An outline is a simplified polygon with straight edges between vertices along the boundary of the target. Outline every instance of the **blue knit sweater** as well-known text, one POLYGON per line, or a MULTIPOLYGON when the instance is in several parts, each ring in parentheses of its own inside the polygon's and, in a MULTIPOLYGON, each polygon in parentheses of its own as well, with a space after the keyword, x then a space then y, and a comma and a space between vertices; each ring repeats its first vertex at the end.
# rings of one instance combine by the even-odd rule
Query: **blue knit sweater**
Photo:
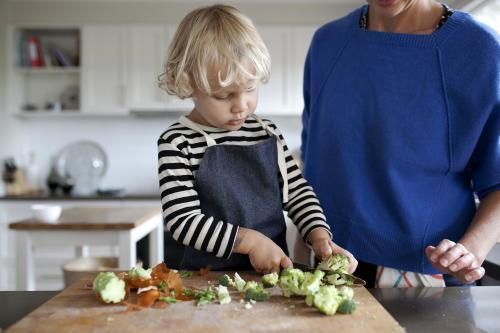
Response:
POLYGON ((498 36, 465 13, 455 12, 442 27, 430 35, 395 34, 363 30, 358 25, 364 6, 343 18, 325 25, 316 32, 310 47, 305 65, 304 86, 305 109, 303 114, 302 153, 306 177, 316 192, 332 230, 334 241, 351 251, 358 259, 393 268, 424 273, 437 273, 425 256, 426 245, 434 245, 445 238, 458 241, 467 229, 475 213, 474 193, 481 197, 500 188, 500 49, 498 36))

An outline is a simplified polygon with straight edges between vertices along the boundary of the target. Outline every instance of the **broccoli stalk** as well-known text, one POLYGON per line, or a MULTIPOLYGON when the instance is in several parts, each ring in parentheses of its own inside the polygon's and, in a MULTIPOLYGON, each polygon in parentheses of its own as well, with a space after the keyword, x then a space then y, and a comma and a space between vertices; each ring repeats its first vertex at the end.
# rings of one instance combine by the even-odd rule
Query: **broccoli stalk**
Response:
POLYGON ((294 295, 299 295, 303 293, 300 291, 300 287, 304 280, 304 272, 299 269, 293 268, 288 268, 283 270, 279 279, 279 285, 282 290, 283 296, 290 297, 294 295))
POLYGON ((273 287, 277 284, 279 280, 279 276, 278 273, 274 272, 273 273, 267 274, 262 276, 262 281, 264 288, 269 288, 273 287))
POLYGON ((129 270, 128 275, 130 279, 134 279, 147 280, 151 279, 151 277, 152 269, 145 269, 141 267, 134 267, 129 270))
POLYGON ((234 277, 235 286, 238 291, 239 292, 243 292, 245 287, 246 281, 241 278, 237 272, 236 274, 235 272, 234 277))

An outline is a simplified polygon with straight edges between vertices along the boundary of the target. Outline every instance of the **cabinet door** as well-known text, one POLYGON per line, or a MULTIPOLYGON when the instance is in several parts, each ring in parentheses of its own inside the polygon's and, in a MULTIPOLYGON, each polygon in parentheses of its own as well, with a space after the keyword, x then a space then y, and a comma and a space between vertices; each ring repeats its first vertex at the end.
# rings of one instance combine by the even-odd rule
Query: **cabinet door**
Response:
POLYGON ((158 77, 163 71, 163 66, 166 56, 168 43, 167 28, 163 26, 136 26, 128 28, 128 52, 129 56, 128 61, 129 78, 127 88, 127 93, 130 110, 135 112, 166 109, 167 105, 167 93, 158 87, 158 77))
POLYGON ((291 101, 291 113, 296 114, 301 114, 304 106, 303 97, 303 76, 305 60, 312 38, 317 27, 313 26, 297 26, 292 28, 292 40, 291 79, 290 83, 291 101))
POLYGON ((290 114, 290 93, 289 89, 290 81, 290 47, 291 27, 281 26, 260 26, 258 29, 271 55, 272 66, 271 67, 271 80, 260 88, 259 103, 257 109, 258 114, 263 115, 285 115, 290 114))
POLYGON ((118 26, 87 26, 82 29, 82 108, 82 112, 88 113, 107 114, 124 114, 128 112, 126 105, 126 94, 127 71, 126 65, 127 61, 127 52, 126 41, 127 31, 126 27, 118 26))

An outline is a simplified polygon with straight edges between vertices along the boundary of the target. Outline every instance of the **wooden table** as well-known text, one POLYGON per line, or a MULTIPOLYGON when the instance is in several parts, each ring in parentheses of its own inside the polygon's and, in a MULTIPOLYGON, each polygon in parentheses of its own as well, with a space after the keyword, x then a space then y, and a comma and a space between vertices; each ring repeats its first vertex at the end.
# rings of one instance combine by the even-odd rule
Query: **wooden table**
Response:
MULTIPOLYGON (((81 280, 62 292, 9 328, 6 332, 105 332, 184 332, 188 333, 235 332, 348 332, 352 333, 363 332, 400 332, 405 331, 396 321, 364 287, 354 287, 355 299, 359 302, 358 309, 351 315, 342 315, 326 316, 315 309, 306 305, 303 297, 287 298, 283 297, 279 288, 269 289, 273 295, 269 301, 255 303, 251 309, 245 309, 244 303, 240 303, 240 293, 231 290, 232 302, 226 305, 215 303, 196 308, 194 301, 171 304, 163 309, 150 308, 137 311, 129 310, 124 305, 106 305, 98 302, 92 291, 87 286, 90 280, 81 280)), ((184 279, 185 286, 206 288, 209 280, 215 284, 222 272, 211 272, 206 276, 194 275, 184 279)), ((260 276, 254 273, 241 273, 242 278, 260 281, 260 276)))
POLYGON ((106 245, 117 245, 119 249, 119 269, 127 270, 136 263, 136 242, 150 233, 150 263, 157 263, 163 260, 163 220, 160 208, 142 207, 75 207, 63 210, 62 215, 57 224, 43 223, 30 219, 24 220, 9 224, 9 228, 16 231, 17 256, 16 261, 17 290, 35 290, 35 279, 33 258, 34 248, 38 246, 76 246, 79 250, 76 255, 84 256, 88 254, 87 246, 106 245))

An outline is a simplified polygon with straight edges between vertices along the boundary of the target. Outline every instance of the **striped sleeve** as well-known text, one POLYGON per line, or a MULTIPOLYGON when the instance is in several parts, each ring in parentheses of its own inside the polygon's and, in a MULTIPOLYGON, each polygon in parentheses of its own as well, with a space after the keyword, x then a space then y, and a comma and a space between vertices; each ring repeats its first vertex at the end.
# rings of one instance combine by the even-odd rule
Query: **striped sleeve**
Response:
MULTIPOLYGON (((298 229, 305 242, 312 231, 318 228, 324 228, 331 236, 330 227, 326 222, 326 218, 318 200, 312 188, 305 179, 295 160, 291 154, 281 133, 277 127, 272 122, 268 121, 269 125, 279 137, 283 145, 286 161, 288 185, 289 187, 288 201, 283 204, 283 209, 287 211, 288 215, 298 229)), ((280 186, 284 183, 280 174, 280 186)))
POLYGON ((238 226, 227 223, 223 221, 218 221, 212 217, 201 213, 200 204, 197 192, 194 188, 194 175, 188 158, 178 147, 183 144, 168 142, 161 138, 158 140, 159 178, 163 216, 166 230, 171 233, 173 239, 182 244, 199 250, 208 252, 218 257, 227 258, 231 255, 233 247, 238 230, 238 226))

